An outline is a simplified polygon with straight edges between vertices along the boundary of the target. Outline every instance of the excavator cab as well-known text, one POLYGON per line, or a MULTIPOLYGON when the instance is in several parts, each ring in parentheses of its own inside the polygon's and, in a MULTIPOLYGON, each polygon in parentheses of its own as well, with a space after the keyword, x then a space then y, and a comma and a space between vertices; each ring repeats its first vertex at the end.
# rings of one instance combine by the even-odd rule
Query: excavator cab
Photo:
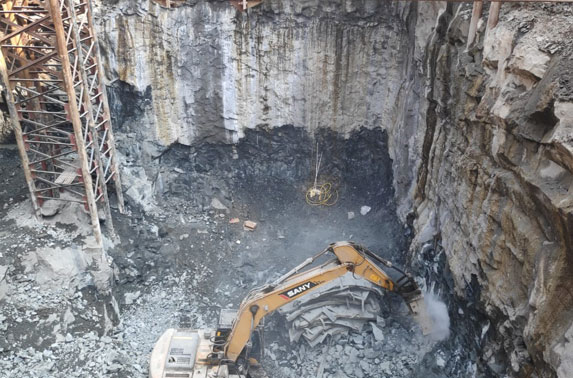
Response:
MULTIPOLYGON (((149 371, 150 378, 261 378, 266 377, 259 366, 257 360, 249 358, 242 358, 231 364, 224 357, 224 346, 231 329, 226 326, 215 329, 201 330, 179 329, 170 329, 165 332, 156 343, 151 356, 149 371)), ((253 333, 253 338, 260 338, 260 329, 256 329, 253 333)), ((244 353, 245 357, 250 351, 250 345, 246 345, 244 353)))
POLYGON ((168 329, 156 343, 150 361, 150 378, 268 378, 257 361, 262 357, 262 342, 264 323, 259 324, 252 332, 251 339, 245 346, 240 358, 233 364, 229 364, 225 360, 225 346, 233 327, 233 323, 237 316, 237 310, 227 309, 222 309, 219 318, 219 323, 216 329, 199 330, 185 329, 168 329))
MULTIPOLYGON (((252 331, 250 339, 246 344, 240 356, 235 364, 240 372, 251 372, 248 376, 253 377, 251 370, 256 370, 259 365, 258 361, 262 360, 264 352, 263 342, 264 334, 264 320, 252 331)), ((214 352, 220 353, 225 351, 225 345, 231 334, 235 320, 238 314, 238 310, 234 309, 221 309, 219 320, 219 324, 216 333, 216 337, 214 341, 214 352)))

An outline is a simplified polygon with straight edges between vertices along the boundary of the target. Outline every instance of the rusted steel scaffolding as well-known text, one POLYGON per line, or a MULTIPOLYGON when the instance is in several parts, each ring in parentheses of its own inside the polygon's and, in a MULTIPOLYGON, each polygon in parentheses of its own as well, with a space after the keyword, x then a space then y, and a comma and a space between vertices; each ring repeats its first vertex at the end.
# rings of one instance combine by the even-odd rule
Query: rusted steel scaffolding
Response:
POLYGON ((0 70, 6 94, 9 111, 34 209, 39 217, 43 205, 49 201, 61 201, 82 203, 89 212, 97 244, 102 247, 99 210, 105 214, 105 223, 113 234, 113 229, 107 187, 114 184, 120 211, 123 211, 123 198, 108 103, 99 60, 98 42, 94 31, 90 0, 2 0, 0 14, 0 70))

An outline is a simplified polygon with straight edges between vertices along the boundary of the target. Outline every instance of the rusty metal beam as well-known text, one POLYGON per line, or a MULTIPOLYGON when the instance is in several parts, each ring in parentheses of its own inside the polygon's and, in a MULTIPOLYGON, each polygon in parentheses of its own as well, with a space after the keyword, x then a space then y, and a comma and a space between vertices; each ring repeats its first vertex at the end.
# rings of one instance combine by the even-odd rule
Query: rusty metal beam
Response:
POLYGON ((467 49, 471 46, 475 40, 475 38, 477 31, 477 26, 482 13, 483 3, 482 1, 475 1, 473 4, 472 14, 469 29, 467 43, 467 49))
POLYGON ((493 28, 496 27, 499 19, 499 15, 501 7, 502 2, 492 2, 490 5, 487 28, 488 30, 493 28))
POLYGON ((83 107, 87 111, 86 118, 87 124, 91 133, 92 141, 96 144, 93 150, 95 154, 95 164, 98 171, 98 179, 96 180, 98 188, 104 199, 103 203, 103 207, 106 217, 110 221, 105 223, 109 232, 114 235, 113 224, 111 221, 111 212, 103 167, 102 151, 100 149, 99 135, 95 127, 94 112, 92 105, 92 100, 90 97, 90 92, 88 76, 86 70, 82 68, 89 56, 85 57, 81 42, 87 40, 81 38, 75 10, 74 0, 67 0, 67 3, 71 18, 71 26, 75 35, 75 40, 74 44, 77 52, 77 57, 81 64, 79 71, 81 76, 82 88, 81 92, 83 107))
MULTIPOLYGON (((30 169, 30 163, 26 151, 22 134, 22 129, 19 118, 19 115, 15 105, 15 101, 11 89, 10 91, 11 85, 8 76, 8 72, 6 62, 3 54, 0 51, 0 72, 5 88, 7 88, 6 95, 7 104, 12 124, 18 147, 26 182, 29 189, 30 193, 35 193, 37 189, 36 188, 32 173, 30 169)), ((33 194, 31 199, 32 199, 33 208, 37 216, 39 216, 40 207, 36 198, 33 194)))
POLYGON ((62 73, 64 80, 64 87, 70 100, 67 105, 68 114, 74 130, 77 152, 83 179, 86 188, 85 193, 87 205, 89 209, 94 235, 96 242, 99 246, 103 246, 103 242, 99 220, 98 212, 94 194, 92 179, 88 165, 88 157, 85 145, 80 142, 84 140, 79 108, 75 100, 76 94, 72 72, 66 37, 67 33, 64 27, 60 10, 63 4, 56 0, 49 0, 50 14, 53 20, 56 33, 56 44, 58 51, 59 58, 62 63, 62 73))
MULTIPOLYGON (((94 53, 97 58, 96 61, 96 77, 99 82, 100 100, 97 111, 99 115, 101 105, 102 116, 101 116, 105 122, 106 134, 110 149, 111 173, 113 177, 118 206, 120 213, 125 213, 123 193, 121 182, 121 177, 119 171, 119 164, 111 122, 111 113, 108 101, 107 90, 104 84, 104 72, 101 64, 98 38, 96 33, 92 33, 94 49, 94 53)), ((93 15, 92 5, 90 1, 87 2, 87 11, 86 16, 88 24, 88 28, 93 31, 95 29, 93 15)), ((99 117, 95 116, 97 120, 99 117)))

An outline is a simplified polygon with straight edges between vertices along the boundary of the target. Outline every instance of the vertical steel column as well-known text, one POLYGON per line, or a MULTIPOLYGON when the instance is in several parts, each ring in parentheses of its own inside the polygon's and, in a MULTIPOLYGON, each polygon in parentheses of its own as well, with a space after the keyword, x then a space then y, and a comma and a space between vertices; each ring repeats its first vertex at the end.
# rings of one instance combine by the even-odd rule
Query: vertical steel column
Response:
MULTIPOLYGON (((62 13, 66 11, 64 2, 60 0, 49 0, 49 9, 55 30, 56 44, 59 58, 61 62, 61 70, 68 101, 66 108, 68 117, 72 124, 80 167, 85 189, 86 200, 89 210, 95 238, 98 245, 103 245, 98 213, 95 196, 93 188, 92 175, 89 164, 84 135, 88 135, 89 131, 84 132, 80 114, 79 106, 77 102, 76 88, 74 78, 78 69, 77 64, 79 63, 77 59, 74 63, 73 72, 69 54, 68 47, 71 42, 72 32, 71 28, 65 29, 62 13)), ((71 16, 66 12, 66 20, 69 24, 71 16)), ((94 149, 98 149, 93 140, 90 143, 94 149)), ((72 49, 77 51, 76 47, 70 46, 72 49)))
POLYGON ((93 18, 93 14, 91 1, 86 2, 86 11, 85 16, 88 23, 88 29, 91 33, 93 40, 93 45, 89 48, 93 48, 93 56, 96 72, 93 80, 97 80, 99 83, 98 89, 101 95, 97 97, 98 108, 102 105, 102 112, 99 118, 100 113, 96 113, 96 120, 102 120, 103 124, 101 129, 98 128, 98 132, 103 133, 110 150, 106 157, 110 160, 110 164, 109 173, 106 177, 106 183, 113 178, 116 193, 118 200, 118 206, 120 213, 124 213, 124 201, 121 183, 121 178, 119 172, 119 163, 117 159, 117 155, 111 121, 111 114, 108 99, 106 86, 104 84, 104 72, 101 65, 98 39, 95 30, 93 18))
MULTIPOLYGON (((94 144, 94 163, 98 173, 96 184, 96 188, 103 197, 103 207, 107 219, 111 219, 111 213, 105 178, 102 156, 102 148, 106 145, 100 142, 100 136, 97 130, 98 126, 94 117, 97 117, 92 106, 93 96, 93 92, 100 88, 93 88, 92 85, 98 83, 89 79, 85 67, 89 64, 93 64, 90 59, 95 43, 92 35, 90 35, 90 30, 86 28, 87 22, 84 17, 79 23, 76 12, 74 0, 67 0, 66 3, 70 17, 70 27, 73 32, 74 38, 73 44, 74 48, 74 70, 77 70, 79 74, 79 87, 81 88, 79 101, 82 105, 91 140, 90 142, 94 144), (87 47, 86 52, 83 46, 87 47), (84 34, 79 34, 81 30, 84 34)), ((112 222, 106 222, 109 232, 114 233, 112 222)), ((80 8, 86 8, 82 4, 80 8)), ((97 92, 94 96, 100 96, 97 92)))
POLYGON ((499 15, 501 7, 501 0, 499 1, 492 1, 490 5, 488 20, 487 28, 488 30, 494 28, 497 24, 499 19, 499 15))
POLYGON ((477 31, 477 25, 482 13, 483 2, 479 0, 478 1, 474 1, 473 6, 472 14, 470 22, 467 43, 468 50, 474 41, 477 31))
MULTIPOLYGON (((30 167, 30 162, 26 153, 26 147, 24 143, 22 128, 20 123, 17 109, 15 105, 15 101, 11 90, 6 90, 6 96, 7 104, 13 127, 14 132, 18 147, 18 149, 24 171, 26 183, 27 183, 30 193, 36 193, 36 189, 32 174, 30 167)), ((6 62, 4 55, 0 53, 0 74, 2 77, 3 83, 5 88, 11 88, 10 82, 8 80, 8 72, 6 62)), ((32 194, 32 204, 37 217, 39 217, 39 205, 36 196, 32 194)))

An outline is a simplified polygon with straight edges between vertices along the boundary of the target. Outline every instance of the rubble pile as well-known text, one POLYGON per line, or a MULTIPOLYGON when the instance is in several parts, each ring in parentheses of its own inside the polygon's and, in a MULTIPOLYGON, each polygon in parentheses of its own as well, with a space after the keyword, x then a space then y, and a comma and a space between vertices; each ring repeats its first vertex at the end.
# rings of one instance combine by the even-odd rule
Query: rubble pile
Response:
MULTIPOLYGON (((379 287, 362 278, 349 273, 331 282, 322 285, 311 293, 283 307, 278 311, 287 326, 289 343, 280 344, 276 342, 271 343, 265 351, 266 362, 283 378, 297 377, 337 378, 350 377, 411 377, 422 358, 435 344, 431 339, 423 336, 419 325, 415 323, 402 299, 396 295, 390 294, 379 287)), ((272 325, 276 330, 282 327, 272 325)))
MULTIPOLYGON (((350 320, 342 318, 337 321, 341 323, 329 327, 325 322, 325 328, 320 337, 310 340, 303 336, 298 342, 284 343, 273 342, 265 350, 265 364, 276 372, 278 378, 303 377, 332 378, 354 377, 358 378, 367 377, 413 377, 425 354, 432 348, 435 343, 421 335, 419 328, 408 315, 406 307, 387 294, 383 301, 377 303, 379 313, 370 313, 367 309, 371 306, 370 299, 366 299, 363 319, 355 318, 350 320), (344 326, 352 323, 352 327, 344 326)), ((367 298, 375 297, 378 301, 381 297, 366 289, 363 295, 367 298)), ((358 287, 350 289, 349 299, 359 292, 358 287)), ((349 305, 349 314, 355 313, 356 307, 349 305)), ((302 323, 305 315, 301 315, 296 319, 302 323)), ((296 329, 298 321, 290 323, 296 329)), ((445 363, 445 360, 437 359, 437 363, 445 363)), ((322 299, 328 301, 329 293, 322 299)), ((288 334, 293 335, 292 327, 288 334)))
MULTIPOLYGON (((200 327, 206 326, 202 316, 207 313, 209 319, 215 314, 205 310, 198 311, 198 307, 190 304, 210 304, 207 298, 197 297, 187 292, 189 285, 187 277, 165 277, 162 283, 158 283, 154 277, 141 285, 141 291, 145 294, 126 293, 125 297, 133 301, 122 314, 122 322, 108 331, 99 327, 97 320, 105 317, 105 310, 95 307, 78 293, 69 299, 71 306, 62 319, 50 315, 50 323, 41 326, 39 332, 29 335, 38 339, 42 333, 48 342, 36 344, 28 343, 25 348, 18 344, 4 349, 0 355, 0 378, 17 378, 94 377, 119 378, 132 377, 143 378, 147 377, 148 356, 156 340, 166 328, 180 326, 183 318, 192 318, 193 325, 200 327)), ((38 317, 47 311, 57 312, 53 309, 44 309, 33 316, 29 316, 23 329, 29 332, 31 328, 29 323, 42 325, 42 321, 36 324, 38 317)), ((8 325, 13 329, 16 325, 5 323, 12 316, 3 309, 0 315, 0 330, 6 330, 8 325)), ((40 307, 45 300, 34 298, 40 307)))
POLYGON ((302 338, 312 347, 321 343, 329 336, 347 334, 351 331, 360 332, 369 321, 375 321, 381 309, 380 300, 383 294, 382 289, 371 284, 366 280, 347 274, 316 289, 311 293, 283 307, 279 310, 285 317, 289 324, 289 337, 291 342, 298 342, 302 338))

